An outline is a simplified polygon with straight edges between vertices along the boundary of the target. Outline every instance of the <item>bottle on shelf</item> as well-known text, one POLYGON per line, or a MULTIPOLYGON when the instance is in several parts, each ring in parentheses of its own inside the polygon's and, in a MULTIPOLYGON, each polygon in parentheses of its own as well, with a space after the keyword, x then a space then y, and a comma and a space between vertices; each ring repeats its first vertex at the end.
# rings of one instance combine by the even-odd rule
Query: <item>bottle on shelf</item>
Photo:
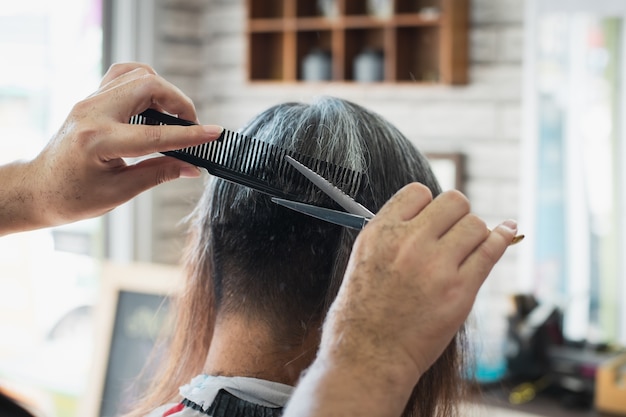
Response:
POLYGON ((337 18, 339 15, 339 10, 337 0, 317 0, 317 7, 320 14, 325 17, 330 18, 337 18))
POLYGON ((393 0, 367 0, 367 9, 369 14, 374 17, 382 19, 387 19, 391 17, 393 13, 393 0))
POLYGON ((383 65, 384 57, 382 51, 371 48, 365 48, 362 52, 357 55, 354 60, 354 73, 353 77, 356 82, 378 82, 384 80, 384 70, 383 65))
POLYGON ((331 79, 331 65, 332 63, 330 53, 319 48, 314 48, 303 58, 302 69, 302 79, 305 81, 327 81, 331 79))

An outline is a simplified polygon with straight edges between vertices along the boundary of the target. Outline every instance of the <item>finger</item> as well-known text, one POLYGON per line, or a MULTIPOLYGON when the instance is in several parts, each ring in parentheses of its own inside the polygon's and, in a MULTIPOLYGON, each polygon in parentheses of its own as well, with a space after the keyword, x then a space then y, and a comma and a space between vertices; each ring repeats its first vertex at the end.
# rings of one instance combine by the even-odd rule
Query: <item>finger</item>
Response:
POLYGON ((461 265, 466 258, 489 236, 489 230, 483 220, 473 214, 469 213, 464 216, 460 219, 446 232, 440 238, 440 242, 445 249, 452 255, 456 265, 461 265))
POLYGON ((432 201, 432 193, 429 188, 422 184, 418 183, 411 183, 400 189, 378 212, 374 220, 378 217, 404 221, 414 218, 418 214, 432 201))
POLYGON ((198 177, 201 173, 197 168, 174 158, 163 156, 147 159, 127 167, 122 174, 125 178, 121 181, 117 192, 127 200, 142 192, 160 184, 182 177, 198 177))
POLYGON ((139 69, 143 69, 147 73, 156 74, 156 72, 153 68, 146 64, 135 62, 128 62, 124 63, 116 63, 110 66, 100 83, 100 87, 104 86, 110 82, 129 72, 139 69))
POLYGON ((105 84, 102 84, 98 90, 93 95, 101 94, 115 88, 125 84, 132 80, 140 78, 144 76, 151 75, 155 75, 155 74, 143 68, 137 68, 130 71, 124 73, 111 80, 105 84))
POLYGON ((159 76, 152 74, 146 74, 141 76, 129 78, 124 82, 102 93, 103 105, 108 105, 111 114, 116 114, 119 121, 127 122, 131 116, 139 113, 148 108, 160 109, 184 119, 198 122, 195 107, 191 99, 175 86, 159 76))
MULTIPOLYGON (((136 68, 121 75, 113 79, 105 84, 101 84, 100 88, 91 94, 88 98, 93 98, 100 97, 125 84, 132 80, 137 79, 149 75, 154 75, 143 68, 136 68)), ((111 101, 115 100, 116 101, 120 99, 115 98, 110 95, 105 99, 111 101)), ((122 96, 118 92, 117 96, 122 96)), ((116 90, 119 92, 121 90, 116 90)), ((112 93, 115 94, 115 91, 112 93)))
POLYGON ((460 266, 460 273, 475 286, 476 291, 478 290, 495 264, 502 256, 517 232, 517 223, 511 220, 507 220, 495 228, 489 235, 466 259, 460 266))
POLYGON ((116 126, 116 131, 104 140, 94 142, 95 152, 101 160, 107 161, 122 157, 136 157, 193 146, 208 142, 219 138, 223 130, 222 126, 212 125, 203 125, 183 126, 171 125, 155 126, 120 124, 116 126))
POLYGON ((452 190, 439 194, 423 211, 422 215, 416 218, 414 222, 422 223, 426 230, 431 231, 434 236, 441 237, 462 218, 470 213, 470 205, 468 200, 463 194, 456 190, 452 190))

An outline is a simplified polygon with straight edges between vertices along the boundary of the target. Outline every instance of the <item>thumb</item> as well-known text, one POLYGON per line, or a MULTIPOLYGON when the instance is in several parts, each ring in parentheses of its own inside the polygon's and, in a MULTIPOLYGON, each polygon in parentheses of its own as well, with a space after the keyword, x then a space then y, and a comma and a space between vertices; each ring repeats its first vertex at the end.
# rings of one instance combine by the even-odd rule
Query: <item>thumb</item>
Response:
POLYGON ((200 168, 174 158, 161 156, 144 160, 128 167, 125 180, 122 186, 129 199, 144 191, 166 182, 179 178, 198 178, 201 174, 200 168))

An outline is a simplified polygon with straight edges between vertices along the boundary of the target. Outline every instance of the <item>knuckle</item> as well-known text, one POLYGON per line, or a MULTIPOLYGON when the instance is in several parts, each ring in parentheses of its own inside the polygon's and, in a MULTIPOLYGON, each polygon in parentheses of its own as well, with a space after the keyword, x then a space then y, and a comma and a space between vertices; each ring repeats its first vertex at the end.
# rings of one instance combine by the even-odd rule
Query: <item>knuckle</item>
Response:
POLYGON ((445 193, 449 194, 451 198, 452 198, 460 204, 466 204, 469 208, 469 200, 464 194, 457 190, 452 189, 454 190, 449 190, 445 192, 445 193))
POLYGON ((135 63, 137 62, 130 64, 132 65, 131 69, 134 70, 139 70, 147 74, 151 74, 155 75, 156 73, 154 69, 149 65, 144 63, 135 63))
POLYGON ((131 67, 132 67, 132 63, 122 62, 117 62, 112 64, 109 68, 109 72, 116 73, 122 73, 126 71, 131 67))
POLYGON ((380 213, 389 212, 394 210, 393 207, 398 207, 409 204, 414 205, 414 204, 423 205, 430 203, 433 199, 431 190, 421 183, 413 182, 404 186, 393 195, 383 206, 380 211, 380 213))
POLYGON ((173 170, 166 167, 161 167, 155 171, 155 184, 158 185, 162 184, 169 181, 175 177, 173 170))
POLYGON ((87 101, 82 101, 74 105, 71 114, 71 118, 63 125, 66 133, 70 133, 70 137, 72 138, 72 142, 76 143, 76 142, 84 144, 94 142, 96 138, 103 129, 101 125, 95 120, 86 124, 84 119, 88 118, 92 108, 91 104, 87 101))
POLYGON ((135 62, 125 62, 121 63, 115 63, 110 66, 108 72, 114 75, 118 76, 135 70, 139 70, 148 73, 154 73, 154 70, 148 65, 143 63, 135 62))
POLYGON ((99 133, 97 128, 93 126, 83 126, 76 131, 75 140, 82 144, 93 144, 97 142, 96 139, 99 133))
POLYGON ((425 185, 421 183, 415 182, 409 184, 403 189, 405 189, 407 193, 409 193, 413 195, 424 195, 431 199, 432 199, 432 191, 425 185))
POLYGON ((155 104, 155 93, 161 89, 160 78, 158 75, 142 69, 138 69, 136 74, 133 74, 133 86, 139 90, 147 98, 149 97, 150 104, 155 104))
POLYGON ((451 201, 451 203, 457 206, 466 212, 469 212, 471 207, 469 200, 464 194, 457 190, 449 190, 442 193, 443 197, 451 201))
POLYGON ((146 71, 144 71, 143 77, 146 82, 151 83, 158 83, 161 79, 159 76, 152 72, 146 71))
POLYGON ((486 245, 480 245, 478 248, 478 253, 480 254, 481 258, 485 260, 487 268, 489 271, 494 264, 498 261, 501 255, 492 248, 486 245))
POLYGON ((72 108, 71 113, 74 117, 82 119, 88 115, 93 106, 90 99, 84 99, 74 104, 72 108))
POLYGON ((113 63, 109 68, 108 72, 111 76, 115 77, 123 74, 131 70, 132 68, 132 64, 130 63, 113 63))
POLYGON ((469 214, 465 217, 467 217, 468 226, 472 228, 472 229, 483 230, 486 234, 488 231, 487 226, 484 220, 474 214, 469 214))
POLYGON ((160 145, 163 139, 163 131, 161 127, 155 125, 145 126, 145 138, 152 152, 158 152, 160 149, 160 145))
POLYGON ((155 90, 161 86, 162 78, 157 75, 154 73, 149 72, 145 71, 141 76, 141 80, 144 85, 148 90, 148 91, 152 91, 155 90))

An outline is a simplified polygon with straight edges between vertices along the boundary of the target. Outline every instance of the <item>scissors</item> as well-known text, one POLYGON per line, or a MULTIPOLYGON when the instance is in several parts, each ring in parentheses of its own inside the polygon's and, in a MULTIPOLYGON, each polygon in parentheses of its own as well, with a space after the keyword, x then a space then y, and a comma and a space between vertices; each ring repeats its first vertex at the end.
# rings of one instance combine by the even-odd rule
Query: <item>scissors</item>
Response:
POLYGON ((273 202, 299 212, 325 221, 353 229, 360 230, 375 216, 375 214, 349 196, 321 175, 306 166, 288 155, 284 157, 291 165, 348 212, 344 212, 276 197, 271 197, 273 202))
MULTIPOLYGON (((375 214, 349 196, 321 175, 296 160, 288 155, 284 156, 291 165, 348 212, 344 212, 276 197, 270 198, 273 202, 304 214, 332 223, 357 230, 361 230, 375 215, 375 214)), ((516 235, 512 240, 510 245, 514 245, 523 239, 525 235, 516 235)))

